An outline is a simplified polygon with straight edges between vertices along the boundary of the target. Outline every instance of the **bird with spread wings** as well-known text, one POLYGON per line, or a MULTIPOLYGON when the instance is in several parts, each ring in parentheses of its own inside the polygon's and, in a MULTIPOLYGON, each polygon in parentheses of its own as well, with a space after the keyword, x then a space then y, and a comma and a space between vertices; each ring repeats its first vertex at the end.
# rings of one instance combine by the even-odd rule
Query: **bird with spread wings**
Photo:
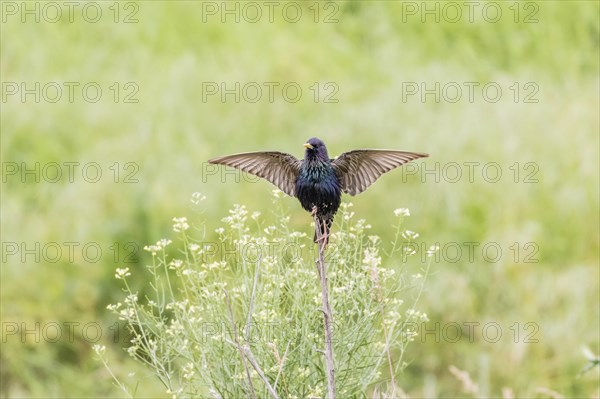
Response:
MULTIPOLYGON (((317 217, 320 232, 326 246, 334 216, 340 205, 342 192, 355 196, 364 191, 385 173, 410 161, 428 156, 428 154, 393 150, 363 149, 346 152, 334 159, 330 159, 325 144, 319 138, 311 138, 304 144, 305 150, 304 158, 300 160, 289 154, 275 151, 241 153, 212 159, 207 162, 233 167, 268 180, 290 196, 298 198, 303 208, 317 217)), ((317 235, 315 231, 315 243, 317 235)))

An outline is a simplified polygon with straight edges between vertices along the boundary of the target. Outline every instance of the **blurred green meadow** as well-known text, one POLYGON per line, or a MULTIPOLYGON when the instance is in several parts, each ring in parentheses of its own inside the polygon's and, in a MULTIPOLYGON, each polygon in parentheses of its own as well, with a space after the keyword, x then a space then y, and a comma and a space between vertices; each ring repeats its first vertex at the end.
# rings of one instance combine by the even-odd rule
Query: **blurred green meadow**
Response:
MULTIPOLYGON (((441 246, 419 306, 430 320, 404 358, 409 363, 397 384, 411 397, 501 397, 511 391, 515 397, 599 397, 599 368, 578 375, 587 362, 581 348, 600 353, 599 215, 599 111, 600 2, 578 1, 527 2, 447 2, 358 1, 354 2, 203 2, 197 1, 77 2, 72 10, 64 3, 2 1, 1 50, 2 111, 1 278, 2 348, 0 358, 1 397, 123 397, 91 349, 95 343, 106 345, 113 371, 129 384, 139 383, 138 397, 166 397, 163 386, 127 356, 120 324, 105 308, 123 296, 113 274, 118 266, 142 271, 150 258, 142 247, 170 234, 173 216, 199 217, 189 209, 192 192, 205 194, 203 219, 215 228, 236 202, 270 217, 272 184, 206 164, 211 157, 244 151, 279 150, 301 157, 305 140, 315 135, 326 141, 331 157, 353 148, 389 148, 430 153, 430 158, 387 174, 360 196, 344 198, 384 241, 393 239, 393 209, 410 208, 407 228, 419 232, 416 260, 433 244, 441 246), (466 393, 462 382, 448 370, 451 365, 470 373, 478 393, 466 393)), ((292 226, 310 234, 310 218, 294 199, 286 198, 292 226)), ((146 281, 134 281, 141 290, 146 281)))

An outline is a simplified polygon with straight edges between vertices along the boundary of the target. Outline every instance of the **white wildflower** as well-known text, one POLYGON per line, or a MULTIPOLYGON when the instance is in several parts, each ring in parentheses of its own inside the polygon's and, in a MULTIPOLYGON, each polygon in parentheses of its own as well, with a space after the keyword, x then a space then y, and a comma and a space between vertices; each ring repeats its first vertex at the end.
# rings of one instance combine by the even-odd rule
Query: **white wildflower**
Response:
POLYGON ((173 230, 176 232, 181 232, 185 231, 189 229, 189 225, 187 222, 187 218, 185 217, 176 217, 172 219, 174 223, 173 226, 173 230))
POLYGON ((381 257, 378 256, 378 251, 375 249, 371 248, 367 248, 364 252, 363 264, 367 265, 368 266, 375 267, 381 264, 381 257))
POLYGON ((398 208, 394 210, 394 215, 397 217, 401 216, 405 217, 410 216, 410 212, 408 208, 398 208))
POLYGON ((117 311, 122 305, 122 303, 118 302, 120 303, 114 304, 108 304, 106 308, 111 311, 117 311))
POLYGON ((161 247, 157 245, 148 245, 143 247, 144 250, 152 253, 153 256, 155 256, 157 252, 161 250, 161 247))
POLYGON ((164 239, 164 238, 158 241, 157 240, 156 246, 160 248, 161 249, 163 249, 172 243, 172 241, 167 239, 164 239))
POLYGON ((194 370, 194 365, 192 362, 188 362, 182 369, 183 373, 183 378, 187 380, 191 380, 195 373, 194 370))
POLYGON ((197 205, 202 201, 206 199, 206 196, 198 192, 194 192, 192 195, 191 202, 196 205, 197 205))
POLYGON ((412 247, 407 245, 403 247, 403 251, 405 255, 410 256, 414 255, 417 252, 415 248, 412 247))
POLYGON ((430 257, 432 256, 439 251, 439 245, 433 245, 431 246, 430 246, 426 253, 427 253, 427 256, 430 257))
POLYGON ((402 232, 402 237, 407 240, 414 240, 419 237, 419 234, 415 232, 410 230, 405 230, 407 231, 402 232))
POLYGON ((122 320, 131 320, 135 316, 135 312, 133 308, 128 308, 130 307, 122 309, 119 313, 119 319, 122 320))
POLYGON ((135 293, 128 295, 125 299, 125 303, 130 304, 136 303, 138 301, 138 297, 137 293, 135 293))
POLYGON ((175 270, 180 269, 183 265, 183 261, 179 259, 173 259, 169 264, 169 269, 175 270))
POLYGON ((116 271, 115 278, 118 279, 123 279, 126 277, 130 276, 132 274, 129 272, 129 268, 125 267, 127 268, 117 268, 116 271))

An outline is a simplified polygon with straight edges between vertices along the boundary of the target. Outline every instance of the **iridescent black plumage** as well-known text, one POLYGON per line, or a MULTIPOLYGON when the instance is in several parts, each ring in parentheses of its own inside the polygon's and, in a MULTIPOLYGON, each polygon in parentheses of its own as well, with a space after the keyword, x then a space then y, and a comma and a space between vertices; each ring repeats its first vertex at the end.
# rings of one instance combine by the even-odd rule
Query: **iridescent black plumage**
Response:
MULTIPOLYGON (((316 138, 311 138, 307 143, 305 157, 299 171, 297 179, 295 183, 295 193, 301 204, 304 209, 310 212, 316 207, 316 212, 317 218, 320 222, 319 226, 321 233, 325 237, 325 243, 328 243, 328 233, 333 222, 333 218, 339 207, 341 202, 341 187, 340 182, 333 167, 325 146, 323 142, 316 138)), ((314 240, 316 243, 316 231, 314 240)))
POLYGON ((340 205, 342 192, 355 195, 364 191, 383 174, 405 163, 415 159, 428 156, 427 154, 389 150, 356 150, 347 152, 334 159, 329 158, 325 144, 319 138, 311 138, 303 145, 306 149, 304 159, 301 161, 289 154, 274 151, 237 154, 208 160, 211 163, 231 166, 266 179, 277 186, 287 194, 298 198, 303 208, 310 212, 315 211, 321 231, 327 244, 330 228, 335 214, 340 205))

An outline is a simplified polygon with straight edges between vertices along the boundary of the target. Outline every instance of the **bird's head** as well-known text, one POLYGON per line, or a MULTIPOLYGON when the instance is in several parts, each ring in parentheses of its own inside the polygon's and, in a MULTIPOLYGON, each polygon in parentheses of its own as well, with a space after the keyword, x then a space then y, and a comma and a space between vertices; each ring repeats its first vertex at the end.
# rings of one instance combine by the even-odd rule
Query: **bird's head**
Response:
POLYGON ((306 149, 305 154, 305 158, 318 158, 324 160, 328 160, 329 158, 327 150, 325 144, 319 139, 315 137, 311 138, 303 145, 306 149))

